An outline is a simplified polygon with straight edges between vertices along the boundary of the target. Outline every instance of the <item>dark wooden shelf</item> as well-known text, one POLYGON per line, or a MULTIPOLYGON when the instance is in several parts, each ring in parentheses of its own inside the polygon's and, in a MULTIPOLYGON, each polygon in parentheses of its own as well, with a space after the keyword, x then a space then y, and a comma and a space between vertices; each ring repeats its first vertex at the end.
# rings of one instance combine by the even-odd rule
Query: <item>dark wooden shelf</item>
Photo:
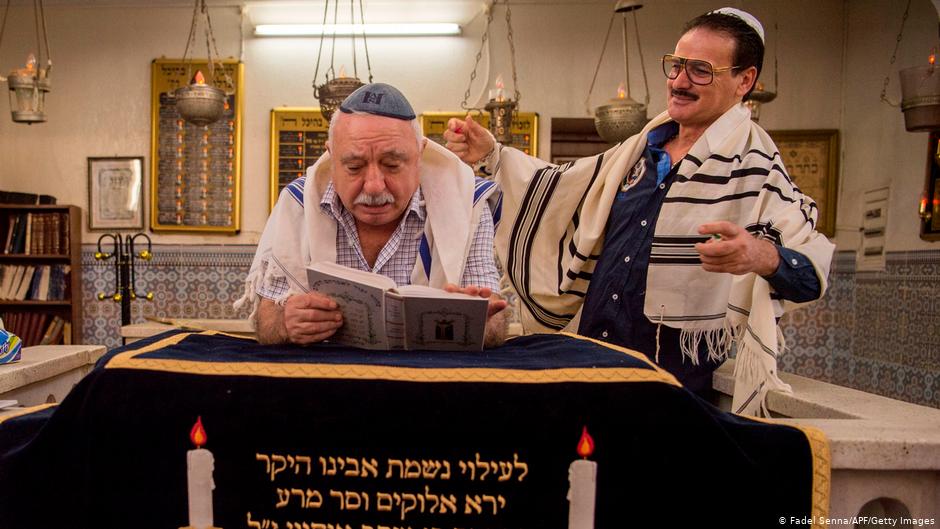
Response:
POLYGON ((45 300, 0 300, 0 307, 14 307, 18 306, 29 307, 70 307, 73 303, 69 300, 57 300, 53 301, 45 300))
POLYGON ((68 289, 72 299, 52 301, 30 300, 0 300, 0 310, 9 316, 19 313, 43 313, 54 314, 66 320, 71 326, 70 343, 75 344, 81 343, 83 318, 82 303, 82 274, 81 267, 82 211, 80 207, 68 205, 46 205, 0 204, 0 240, 0 245, 4 243, 9 231, 11 219, 18 215, 37 213, 60 213, 60 230, 68 230, 67 247, 63 249, 65 254, 12 254, 0 253, 0 264, 11 266, 68 265, 70 269, 68 289))
POLYGON ((61 261, 66 262, 70 260, 71 256, 67 254, 18 254, 0 253, 0 260, 19 261, 61 261))

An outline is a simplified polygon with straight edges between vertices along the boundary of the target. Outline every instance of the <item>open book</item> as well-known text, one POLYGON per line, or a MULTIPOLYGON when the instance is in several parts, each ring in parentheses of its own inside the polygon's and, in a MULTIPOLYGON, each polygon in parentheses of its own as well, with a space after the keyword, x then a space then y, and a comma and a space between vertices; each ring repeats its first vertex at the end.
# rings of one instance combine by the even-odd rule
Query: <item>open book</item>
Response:
POLYGON ((343 314, 343 325, 329 340, 333 342, 369 349, 412 349, 470 351, 482 350, 488 303, 486 299, 419 285, 398 286, 392 279, 381 275, 357 270, 330 262, 318 262, 307 268, 309 290, 331 297, 340 307, 343 314))

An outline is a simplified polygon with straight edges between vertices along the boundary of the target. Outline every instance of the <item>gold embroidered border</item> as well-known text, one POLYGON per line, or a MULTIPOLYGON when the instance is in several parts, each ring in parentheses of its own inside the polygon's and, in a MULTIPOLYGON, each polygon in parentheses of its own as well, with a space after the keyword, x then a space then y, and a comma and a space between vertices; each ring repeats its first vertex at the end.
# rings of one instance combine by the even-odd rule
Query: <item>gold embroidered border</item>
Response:
POLYGON ((824 529, 828 528, 827 522, 830 503, 831 475, 831 455, 829 442, 824 432, 814 427, 795 424, 783 424, 771 419, 739 415, 740 417, 750 420, 778 426, 787 426, 800 430, 806 438, 811 451, 813 470, 813 485, 811 514, 820 526, 824 529))
POLYGON ((58 403, 47 403, 39 405, 23 408, 16 411, 0 418, 0 424, 7 420, 43 410, 58 405, 58 403))
POLYGON ((830 500, 831 478, 831 457, 829 441, 822 431, 814 427, 798 425, 791 425, 802 431, 810 444, 813 460, 813 498, 812 513, 813 519, 823 521, 821 527, 825 529, 829 525, 824 522, 828 519, 830 500))
MULTIPOLYGON (((483 382, 516 383, 613 382, 657 382, 680 386, 673 376, 658 368, 567 368, 532 370, 485 368, 418 368, 378 365, 269 362, 212 362, 185 360, 138 358, 141 354, 179 343, 193 335, 209 335, 222 334, 215 331, 206 331, 199 333, 180 333, 143 347, 118 354, 105 365, 105 369, 138 369, 168 372, 210 375, 232 375, 263 376, 283 378, 334 378, 368 380, 385 380, 419 382, 483 382)), ((628 354, 636 354, 624 349, 617 349, 628 354)))

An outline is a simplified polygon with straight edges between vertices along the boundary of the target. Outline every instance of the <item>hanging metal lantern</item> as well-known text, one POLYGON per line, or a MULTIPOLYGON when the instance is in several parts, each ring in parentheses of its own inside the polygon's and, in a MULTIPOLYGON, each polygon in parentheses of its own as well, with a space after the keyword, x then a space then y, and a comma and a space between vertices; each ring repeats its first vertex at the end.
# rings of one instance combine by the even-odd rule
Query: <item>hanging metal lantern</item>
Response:
MULTIPOLYGON (((9 89, 9 97, 12 120, 18 123, 40 123, 46 121, 45 106, 46 95, 51 91, 51 71, 52 63, 44 14, 43 0, 38 0, 34 5, 34 16, 36 20, 36 38, 38 59, 30 52, 25 67, 10 72, 7 78, 0 77, 0 81, 7 81, 9 89), (42 66, 45 54, 45 67, 42 66)), ((7 19, 5 10, 3 19, 0 23, 0 37, 2 37, 7 19)))
POLYGON ((751 119, 755 122, 759 122, 760 112, 761 105, 773 101, 777 96, 776 92, 764 90, 764 86, 761 82, 757 82, 754 89, 750 94, 744 104, 751 110, 751 119))
POLYGON ((216 64, 220 58, 212 28, 208 10, 205 0, 196 0, 190 32, 183 58, 183 62, 187 62, 191 75, 192 57, 188 60, 190 45, 195 45, 196 29, 200 16, 205 19, 207 40, 206 44, 210 79, 208 84, 201 71, 197 71, 190 84, 179 88, 174 91, 174 97, 176 101, 176 108, 181 118, 187 122, 197 126, 206 126, 219 120, 224 113, 227 96, 225 91, 211 84, 216 80, 216 66, 224 73, 229 87, 234 85, 221 63, 216 64), (213 59, 213 48, 215 52, 213 59))
MULTIPOLYGON (((902 95, 901 108, 904 115, 906 130, 912 132, 928 131, 940 129, 940 71, 930 60, 930 64, 923 66, 917 66, 900 70, 901 89, 902 95)), ((935 56, 931 55, 931 59, 935 56)))
POLYGON ((50 81, 46 78, 41 78, 36 74, 18 70, 10 73, 7 79, 9 87, 9 95, 12 118, 13 122, 32 124, 46 121, 45 107, 45 98, 51 87, 50 81))
POLYGON ((193 84, 179 88, 174 93, 176 101, 176 107, 181 117, 188 122, 198 126, 204 126, 216 122, 222 117, 227 97, 224 91, 216 87, 204 84, 193 84))
MULTIPOLYGON (((334 62, 336 43, 336 35, 335 22, 338 18, 339 0, 334 0, 334 27, 331 44, 330 65, 325 74, 324 84, 317 85, 317 81, 325 36, 330 0, 326 0, 324 4, 323 24, 314 76, 312 84, 314 92, 314 97, 320 102, 320 110, 327 122, 331 120, 333 115, 347 97, 360 87, 366 84, 358 78, 356 32, 352 32, 352 48, 353 77, 347 77, 342 66, 339 71, 339 75, 335 75, 334 62)), ((373 76, 371 70, 371 64, 365 32, 364 12, 360 1, 358 25, 363 28, 361 34, 367 63, 368 77, 368 83, 373 83, 373 76)), ((357 26, 354 2, 350 0, 350 26, 357 26)))
MULTIPOLYGON (((647 108, 649 101, 649 91, 639 34, 636 11, 644 7, 642 3, 631 0, 619 0, 615 7, 604 42, 605 49, 615 17, 618 13, 622 14, 622 27, 625 71, 625 81, 618 90, 618 97, 610 100, 605 104, 598 106, 594 113, 595 127, 601 138, 611 144, 620 142, 640 132, 648 121, 647 108), (633 18, 638 50, 640 57, 646 95, 643 103, 636 102, 630 95, 629 58, 627 23, 626 19, 627 13, 633 13, 633 18)), ((594 75, 595 81, 603 59, 604 51, 603 48, 594 75)), ((588 95, 587 104, 594 86, 593 80, 588 95)))
POLYGON ((327 80, 324 84, 318 86, 314 85, 314 94, 320 103, 320 110, 324 117, 327 121, 331 120, 334 113, 348 96, 357 89, 365 84, 356 77, 341 77, 343 76, 327 80))
MULTIPOLYGON (((496 79, 494 88, 489 91, 489 99, 483 109, 489 114, 489 130, 498 142, 506 144, 513 143, 512 128, 513 119, 521 98, 518 88, 513 31, 511 20, 511 10, 508 0, 506 2, 507 41, 509 45, 513 84, 513 98, 506 98, 502 76, 498 75, 496 79)), ((472 84, 476 77, 477 70, 486 42, 490 35, 490 27, 493 20, 495 7, 499 0, 494 0, 487 10, 486 24, 480 47, 461 106, 465 110, 481 110, 468 106, 468 101, 472 84)))

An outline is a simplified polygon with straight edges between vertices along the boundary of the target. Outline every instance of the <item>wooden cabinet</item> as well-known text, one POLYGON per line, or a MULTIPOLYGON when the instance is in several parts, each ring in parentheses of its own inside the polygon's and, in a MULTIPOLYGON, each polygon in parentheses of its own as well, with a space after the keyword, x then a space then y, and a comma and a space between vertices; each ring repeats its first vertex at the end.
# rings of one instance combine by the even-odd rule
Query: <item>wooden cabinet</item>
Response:
POLYGON ((80 343, 82 334, 81 210, 78 206, 0 204, 0 299, 0 314, 6 328, 21 337, 28 346, 37 345, 45 338, 56 343, 80 343))

